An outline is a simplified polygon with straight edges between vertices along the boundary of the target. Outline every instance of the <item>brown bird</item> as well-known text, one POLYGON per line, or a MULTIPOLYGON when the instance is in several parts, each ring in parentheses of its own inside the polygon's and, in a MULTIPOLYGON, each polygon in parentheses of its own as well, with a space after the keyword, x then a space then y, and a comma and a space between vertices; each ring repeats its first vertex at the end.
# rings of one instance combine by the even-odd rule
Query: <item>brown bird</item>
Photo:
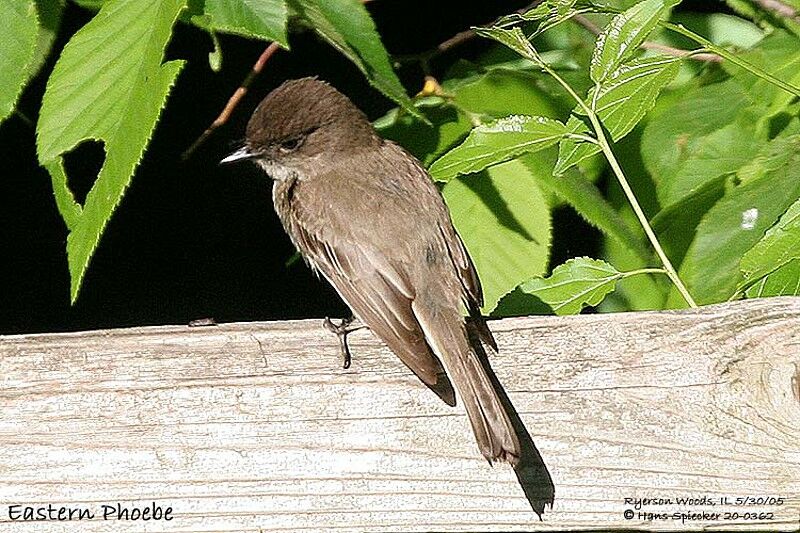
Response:
POLYGON ((422 381, 450 405, 456 405, 448 374, 467 412, 481 453, 490 461, 501 460, 516 465, 520 454, 519 442, 509 418, 474 347, 482 341, 496 350, 496 344, 480 312, 483 300, 480 282, 468 252, 455 230, 442 197, 420 162, 397 144, 380 138, 366 117, 347 97, 320 80, 307 78, 285 82, 262 101, 249 121, 243 146, 221 162, 252 159, 273 181, 273 204, 285 230, 308 264, 333 285, 355 316, 370 328, 422 381))

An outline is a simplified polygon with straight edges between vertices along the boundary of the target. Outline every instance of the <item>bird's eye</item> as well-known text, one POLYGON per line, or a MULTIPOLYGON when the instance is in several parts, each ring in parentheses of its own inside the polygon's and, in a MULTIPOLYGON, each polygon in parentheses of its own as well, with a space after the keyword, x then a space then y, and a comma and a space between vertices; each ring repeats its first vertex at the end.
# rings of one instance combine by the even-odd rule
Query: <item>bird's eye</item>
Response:
POLYGON ((295 150, 302 144, 303 138, 301 137, 295 137, 297 138, 288 139, 280 143, 279 147, 282 152, 291 152, 295 150))

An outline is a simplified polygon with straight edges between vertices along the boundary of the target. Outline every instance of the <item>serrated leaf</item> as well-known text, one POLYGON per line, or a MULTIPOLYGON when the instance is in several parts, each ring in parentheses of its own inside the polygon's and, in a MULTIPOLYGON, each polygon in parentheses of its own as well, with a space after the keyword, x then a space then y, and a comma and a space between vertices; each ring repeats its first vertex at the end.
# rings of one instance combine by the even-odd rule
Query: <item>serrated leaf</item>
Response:
POLYGON ((546 278, 534 278, 520 285, 520 290, 524 293, 535 296, 551 307, 556 314, 561 315, 579 314, 584 306, 596 306, 609 294, 614 291, 616 282, 625 275, 604 261, 583 257, 569 260, 555 268, 550 276, 546 278))
POLYGON ((460 174, 467 174, 480 171, 490 166, 504 162, 526 153, 531 153, 554 145, 569 132, 564 124, 556 120, 544 117, 536 117, 514 115, 474 128, 463 143, 445 154, 431 165, 429 170, 435 180, 446 181, 460 174))
POLYGON ((779 268, 765 276, 749 287, 745 292, 746 298, 755 298, 777 296, 796 296, 800 295, 800 259, 795 259, 783 265, 779 268))
MULTIPOLYGON (((553 7, 550 1, 543 1, 534 7, 521 13, 514 13, 504 16, 497 20, 495 26, 503 28, 520 24, 526 22, 538 22, 546 19, 552 15, 553 7)), ((562 3, 570 7, 575 4, 575 0, 568 0, 562 3)))
POLYGON ((47 59, 50 53, 52 45, 55 40, 59 29, 64 8, 65 0, 35 0, 37 8, 38 19, 39 25, 37 39, 37 45, 33 60, 29 65, 28 72, 28 78, 31 79, 37 74, 47 59))
POLYGON ((768 275, 791 261, 800 259, 800 200, 798 200, 783 214, 777 224, 768 230, 762 239, 744 254, 740 263, 740 269, 744 277, 742 286, 747 286, 768 275))
POLYGON ((526 279, 543 273, 546 267, 551 241, 550 212, 534 178, 519 161, 512 161, 491 168, 479 174, 459 177, 448 182, 442 192, 450 211, 453 222, 464 242, 474 262, 483 286, 485 304, 484 311, 489 313, 496 305, 500 298, 526 279))
MULTIPOLYGON (((739 265, 743 255, 752 248, 800 196, 800 134, 774 140, 751 165, 760 169, 751 168, 741 170, 753 176, 728 192, 703 218, 697 229, 697 234, 687 253, 679 272, 683 280, 698 303, 703 304, 728 300, 742 280, 739 265)), ((677 297, 671 294, 671 301, 677 297)))
POLYGON ((598 38, 590 66, 590 74, 593 81, 600 83, 610 76, 625 60, 633 54, 655 28, 659 21, 678 0, 643 0, 614 17, 598 38))
POLYGON ((538 23, 534 36, 539 35, 552 28, 572 18, 577 15, 593 11, 593 7, 585 6, 575 6, 577 0, 551 0, 543 2, 537 6, 525 12, 508 15, 498 20, 495 26, 501 27, 505 27, 517 24, 532 22, 538 23))
POLYGON ((347 57, 363 72, 370 84, 397 103, 407 111, 421 120, 426 121, 413 105, 396 75, 372 19, 360 0, 288 0, 290 6, 297 15, 313 28, 317 33, 347 57))
POLYGON ((0 0, 0 18, 3 22, 4 27, 0 35, 0 123, 14 110, 17 99, 28 78, 28 69, 34 58, 38 28, 38 21, 35 2, 31 0, 0 0))
MULTIPOLYGON (((219 32, 236 34, 242 36, 278 42, 283 47, 288 49, 287 30, 288 10, 284 0, 205 0, 204 9, 204 14, 209 17, 210 28, 219 32)), ((195 16, 191 19, 195 23, 195 16)))
POLYGON ((525 36, 520 28, 505 29, 496 27, 490 28, 476 28, 475 31, 478 35, 496 40, 498 42, 508 47, 525 58, 533 62, 537 65, 543 65, 543 62, 539 54, 529 41, 525 36))
POLYGON ((80 217, 70 223, 67 250, 71 281, 71 300, 76 299, 89 262, 107 223, 120 201, 149 140, 167 96, 184 61, 161 62, 174 22, 186 3, 182 0, 112 0, 107 2, 89 23, 75 33, 64 49, 50 77, 44 97, 37 127, 37 151, 40 163, 51 171, 64 154, 86 140, 102 140, 105 144, 106 158, 95 183, 87 195, 80 217))
MULTIPOLYGON (((567 170, 588 158, 600 152, 601 148, 598 144, 580 140, 568 136, 561 139, 558 144, 559 148, 558 158, 553 171, 554 176, 563 176, 567 170)), ((566 126, 570 133, 593 137, 592 133, 586 125, 574 115, 570 115, 568 120, 566 126)))
POLYGON ((624 63, 604 80, 597 91, 591 91, 589 97, 603 124, 612 136, 613 140, 618 141, 628 134, 652 108, 661 90, 676 77, 680 69, 680 58, 666 56, 653 56, 624 63))
POLYGON ((50 175, 56 203, 58 209, 69 231, 72 231, 79 221, 82 213, 82 206, 75 200, 74 196, 68 187, 66 172, 63 163, 63 159, 59 158, 44 165, 50 175))
POLYGON ((94 11, 98 11, 103 5, 110 0, 71 0, 76 4, 86 9, 94 11))
POLYGON ((455 77, 445 79, 442 83, 442 88, 449 98, 434 96, 414 98, 414 105, 431 121, 432 127, 423 127, 418 120, 397 108, 373 123, 383 136, 398 142, 428 166, 445 152, 462 142, 474 126, 473 121, 476 116, 501 118, 512 114, 535 115, 554 117, 561 115, 565 110, 557 107, 549 96, 536 85, 537 78, 529 73, 503 68, 492 68, 488 70, 461 63, 455 77))

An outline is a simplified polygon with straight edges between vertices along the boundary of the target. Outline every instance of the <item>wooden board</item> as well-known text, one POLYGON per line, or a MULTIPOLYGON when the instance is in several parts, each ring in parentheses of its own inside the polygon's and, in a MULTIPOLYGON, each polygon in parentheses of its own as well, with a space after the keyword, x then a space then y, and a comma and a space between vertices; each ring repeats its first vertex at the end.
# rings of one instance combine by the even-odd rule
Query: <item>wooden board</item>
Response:
POLYGON ((730 303, 693 311, 507 319, 491 323, 502 351, 491 362, 526 428, 524 465, 519 473, 502 464, 491 467, 479 454, 461 407, 451 408, 438 401, 368 330, 352 334, 353 367, 341 369, 336 338, 322 328, 319 320, 196 327, 170 326, 76 333, 0 337, 0 532, 252 531, 526 531, 560 529, 800 529, 800 297, 730 303), (50 505, 94 513, 94 520, 31 522, 12 520, 10 514, 50 505), (103 505, 115 507, 118 503, 141 510, 153 504, 171 512, 171 520, 102 520, 103 505), (552 497, 540 520, 535 511, 552 497), (681 519, 681 513, 704 513, 698 516, 681 519))

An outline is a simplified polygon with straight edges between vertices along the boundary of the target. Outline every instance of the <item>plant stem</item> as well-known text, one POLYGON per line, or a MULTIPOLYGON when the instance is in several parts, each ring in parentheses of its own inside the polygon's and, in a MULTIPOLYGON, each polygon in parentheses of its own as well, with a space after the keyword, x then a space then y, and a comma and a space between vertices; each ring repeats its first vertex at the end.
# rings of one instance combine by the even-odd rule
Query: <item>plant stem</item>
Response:
POLYGON ((15 115, 23 122, 29 127, 35 129, 36 125, 32 119, 28 117, 28 116, 18 109, 14 109, 13 114, 15 115))
POLYGON ((622 279, 626 278, 630 276, 642 274, 668 274, 666 270, 662 268, 644 268, 635 270, 622 273, 622 279))
POLYGON ((640 223, 662 263, 667 274, 690 307, 697 308, 696 303, 681 280, 663 249, 626 178, 606 138, 596 114, 590 113, 589 118, 597 134, 599 144, 640 223))
POLYGON ((554 78, 568 93, 577 103, 585 113, 589 115, 593 114, 592 110, 587 106, 583 100, 565 80, 551 67, 545 63, 540 63, 541 68, 548 74, 554 78))
POLYGON ((698 307, 696 303, 681 280, 663 249, 626 178, 623 171, 616 158, 605 135, 603 128, 594 110, 589 107, 577 94, 567 82, 562 78, 549 65, 543 64, 542 68, 556 80, 576 101, 581 108, 588 116, 597 137, 597 142, 610 165, 615 175, 649 240, 664 266, 665 272, 681 294, 689 306, 694 308, 698 307))
POLYGON ((785 91, 796 96, 800 97, 800 88, 794 86, 776 77, 762 69, 744 60, 722 47, 717 46, 710 41, 678 24, 663 22, 660 24, 667 29, 680 34, 696 42, 701 45, 707 50, 714 53, 754 74, 754 75, 779 87, 785 91))

